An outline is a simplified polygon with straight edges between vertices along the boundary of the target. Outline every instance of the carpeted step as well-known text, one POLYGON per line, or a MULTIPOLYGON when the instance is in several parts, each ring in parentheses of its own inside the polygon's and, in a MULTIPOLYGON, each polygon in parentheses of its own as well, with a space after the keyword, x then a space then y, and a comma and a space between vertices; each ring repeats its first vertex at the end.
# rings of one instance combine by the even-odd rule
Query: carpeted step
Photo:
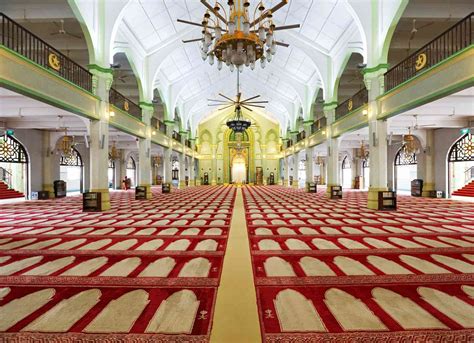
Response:
POLYGON ((453 192, 452 195, 457 196, 461 196, 474 197, 474 180, 472 181, 460 189, 453 192))
POLYGON ((9 189, 8 185, 2 181, 0 181, 0 200, 18 198, 20 198, 25 196, 24 194, 13 189, 9 189))

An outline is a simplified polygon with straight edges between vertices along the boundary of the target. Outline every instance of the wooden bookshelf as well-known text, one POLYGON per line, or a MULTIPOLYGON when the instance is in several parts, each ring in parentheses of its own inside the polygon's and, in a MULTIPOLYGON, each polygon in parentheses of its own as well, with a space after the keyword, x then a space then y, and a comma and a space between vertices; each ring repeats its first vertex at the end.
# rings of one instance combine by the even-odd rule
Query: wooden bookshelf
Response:
POLYGON ((86 192, 84 193, 83 194, 83 211, 86 212, 98 212, 102 211, 102 206, 101 193, 99 192, 86 192))

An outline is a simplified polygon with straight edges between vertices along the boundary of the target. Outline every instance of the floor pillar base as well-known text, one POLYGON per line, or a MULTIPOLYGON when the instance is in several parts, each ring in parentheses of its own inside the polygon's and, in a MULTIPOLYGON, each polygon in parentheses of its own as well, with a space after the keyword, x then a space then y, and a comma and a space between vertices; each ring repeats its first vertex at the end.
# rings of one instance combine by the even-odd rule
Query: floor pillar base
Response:
POLYGON ((435 184, 433 183, 424 183, 423 186, 422 193, 422 197, 430 197, 430 193, 431 191, 435 191, 435 184))
POLYGON ((42 190, 45 191, 49 192, 49 199, 55 199, 54 188, 53 184, 43 184, 42 186, 42 190))
POLYGON ((377 210, 379 209, 378 204, 378 195, 380 191, 388 191, 388 189, 387 187, 383 187, 381 188, 369 188, 368 193, 368 199, 367 208, 377 210))
POLYGON ((326 197, 329 199, 331 199, 331 187, 334 186, 342 186, 338 184, 327 184, 326 193, 326 197))
POLYGON ((149 184, 140 184, 140 187, 145 187, 146 191, 146 199, 152 199, 151 185, 149 184))
POLYGON ((101 193, 101 207, 102 211, 106 211, 111 209, 110 196, 109 190, 107 189, 91 189, 90 192, 94 192, 101 193))

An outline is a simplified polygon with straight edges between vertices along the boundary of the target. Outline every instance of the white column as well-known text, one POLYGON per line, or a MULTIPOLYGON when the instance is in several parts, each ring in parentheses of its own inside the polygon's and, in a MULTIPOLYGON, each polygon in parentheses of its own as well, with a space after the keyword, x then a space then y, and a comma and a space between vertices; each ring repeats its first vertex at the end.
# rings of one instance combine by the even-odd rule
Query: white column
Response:
POLYGON ((211 185, 217 185, 217 145, 212 145, 212 176, 211 185))
POLYGON ((170 148, 164 148, 163 167, 163 182, 166 183, 170 183, 172 182, 171 163, 171 159, 172 149, 170 148))
POLYGON ((54 143, 52 137, 52 133, 48 131, 43 131, 43 141, 42 151, 43 155, 42 168, 43 174, 42 191, 49 191, 49 197, 54 199, 54 188, 53 183, 56 177, 54 172, 53 167, 55 161, 54 148, 54 143))
POLYGON ((430 191, 436 190, 435 183, 435 174, 434 151, 434 129, 430 129, 426 131, 426 147, 424 151, 424 163, 423 188, 422 197, 430 197, 430 191))
POLYGON ((185 155, 183 151, 182 153, 178 153, 179 163, 179 188, 181 189, 186 187, 185 180, 186 175, 185 160, 185 155))
POLYGON ((313 152, 314 148, 312 147, 307 147, 306 150, 306 182, 314 182, 313 170, 313 166, 314 162, 313 161, 313 152))
POLYGON ((93 89, 94 93, 100 100, 96 108, 96 112, 99 116, 99 120, 91 120, 90 125, 90 192, 101 192, 102 210, 106 210, 110 209, 110 198, 108 186, 108 166, 109 144, 109 92, 113 77, 112 72, 105 72, 92 69, 93 79, 93 89))
POLYGON ((336 103, 330 103, 324 105, 324 112, 327 119, 327 125, 326 129, 327 139, 327 155, 326 168, 327 176, 326 180, 327 188, 327 196, 330 197, 330 192, 331 186, 340 186, 339 154, 339 138, 332 138, 332 125, 335 120, 335 109, 337 105, 336 103))
POLYGON ((387 169, 388 165, 387 154, 387 121, 377 119, 380 109, 377 102, 377 97, 383 93, 384 87, 384 74, 387 69, 383 68, 373 72, 364 74, 364 79, 368 93, 368 101, 369 143, 370 169, 368 203, 368 208, 373 209, 378 209, 378 192, 388 190, 387 183, 387 169))
POLYGON ((294 153, 293 156, 292 172, 293 180, 292 188, 296 188, 296 190, 299 186, 298 177, 299 157, 299 154, 298 153, 294 153))
MULTIPOLYGON (((357 149, 351 149, 352 151, 352 156, 353 156, 351 164, 351 170, 352 180, 351 182, 352 188, 355 188, 356 178, 357 178, 361 175, 360 170, 360 159, 361 158, 357 157, 357 149)), ((359 187, 361 186, 359 183, 359 187)))
POLYGON ((146 199, 152 199, 151 186, 152 181, 151 178, 151 132, 152 130, 150 124, 151 118, 153 114, 154 109, 153 104, 149 104, 141 102, 140 106, 142 110, 142 120, 146 126, 144 138, 139 138, 139 162, 138 185, 146 188, 146 199))

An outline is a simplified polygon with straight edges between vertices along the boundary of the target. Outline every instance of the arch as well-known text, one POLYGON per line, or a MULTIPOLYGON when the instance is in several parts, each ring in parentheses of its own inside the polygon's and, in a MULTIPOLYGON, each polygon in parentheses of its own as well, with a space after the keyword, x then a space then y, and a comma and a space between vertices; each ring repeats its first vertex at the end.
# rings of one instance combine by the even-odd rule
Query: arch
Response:
POLYGON ((323 332, 327 331, 323 323, 312 302, 299 292, 292 289, 286 289, 279 292, 274 300, 275 309, 278 317, 280 328, 282 332, 323 332))
POLYGON ((135 62, 135 58, 132 52, 129 48, 123 48, 117 47, 113 49, 111 56, 113 61, 118 54, 123 54, 128 62, 135 78, 138 90, 138 96, 139 102, 143 101, 147 102, 151 102, 152 95, 148 97, 145 96, 142 79, 139 72, 138 73, 139 68, 137 66, 135 62))
POLYGON ((471 133, 467 133, 458 138, 449 149, 447 157, 447 193, 448 195, 455 191, 460 189, 466 185, 466 181, 470 180, 474 172, 472 168, 474 168, 474 135, 471 133), (466 174, 470 170, 471 170, 471 174, 466 174), (461 174, 465 173, 465 176, 461 174))
POLYGON ((420 306, 414 301, 391 290, 379 287, 376 287, 371 291, 374 301, 398 323, 404 330, 417 329, 444 329, 447 327, 436 318, 420 306))
POLYGON ((69 154, 61 153, 60 162, 60 171, 61 179, 66 181, 68 185, 68 192, 71 189, 70 184, 77 184, 77 177, 71 179, 70 173, 71 175, 77 174, 77 168, 79 168, 79 190, 82 194, 84 187, 84 166, 83 162, 82 157, 77 149, 73 146, 72 146, 69 154))
POLYGON ((264 263, 264 267, 265 271, 267 277, 292 277, 296 275, 291 264, 285 260, 279 257, 274 256, 266 259, 264 263))
MULTIPOLYGON (((362 59, 363 63, 366 59, 363 54, 360 53, 359 49, 353 48, 348 47, 346 55, 343 60, 337 73, 336 78, 334 82, 333 96, 333 100, 338 102, 339 103, 343 102, 341 101, 340 101, 338 93, 341 79, 343 74, 346 69, 348 64, 353 55, 359 55, 362 59)), ((327 99, 326 102, 330 102, 327 99)))
POLYGON ((416 151, 412 153, 407 150, 407 147, 404 143, 401 148, 397 152, 395 156, 393 167, 394 173, 394 179, 395 189, 398 191, 402 191, 409 192, 411 189, 410 181, 417 178, 418 168, 418 163, 416 151))
POLYGON ((164 300, 161 303, 147 327, 145 331, 147 333, 186 334, 191 334, 193 328, 200 302, 193 291, 185 289, 174 293, 164 300))
POLYGON ((374 331, 383 331, 387 330, 386 326, 382 322, 367 306, 363 301, 346 292, 336 288, 330 288, 325 293, 324 301, 330 311, 344 330, 349 331, 367 330, 374 331))
POLYGON ((12 135, 4 135, 0 137, 0 181, 5 181, 9 187, 21 192, 28 196, 30 187, 30 166, 28 153, 24 145, 12 135))
POLYGON ((397 166, 412 165, 416 165, 418 162, 416 153, 408 153, 406 145, 403 145, 398 151, 396 155, 395 156, 394 165, 397 166))

